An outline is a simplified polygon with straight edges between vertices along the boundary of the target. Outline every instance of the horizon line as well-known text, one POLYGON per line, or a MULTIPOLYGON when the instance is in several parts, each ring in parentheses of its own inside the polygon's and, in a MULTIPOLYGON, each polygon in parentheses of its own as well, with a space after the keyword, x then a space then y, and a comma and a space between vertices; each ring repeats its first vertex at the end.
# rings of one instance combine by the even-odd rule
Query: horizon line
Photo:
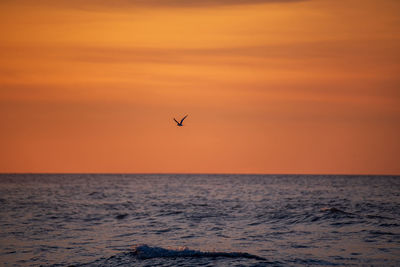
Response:
POLYGON ((322 176, 334 176, 338 175, 347 176, 400 176, 400 172, 399 174, 392 173, 386 174, 379 173, 375 174, 361 173, 255 173, 257 172, 252 173, 238 172, 239 173, 221 172, 161 172, 0 172, 0 175, 17 175, 22 174, 20 175, 32 174, 57 175, 61 174, 66 175, 64 174, 78 175, 87 174, 98 175, 102 174, 117 175, 280 175, 278 176, 287 175, 299 175, 322 176))

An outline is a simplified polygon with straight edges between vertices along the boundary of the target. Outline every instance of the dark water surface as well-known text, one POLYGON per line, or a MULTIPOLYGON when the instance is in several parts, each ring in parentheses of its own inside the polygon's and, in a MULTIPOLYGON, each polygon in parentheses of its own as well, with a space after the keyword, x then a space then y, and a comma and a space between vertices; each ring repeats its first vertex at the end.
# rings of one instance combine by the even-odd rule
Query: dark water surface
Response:
POLYGON ((388 176, 321 176, 299 175, 191 175, 53 174, 32 174, 16 175, 2 174, 0 178, 0 265, 7 266, 71 265, 84 266, 308 266, 352 265, 400 266, 400 177, 388 176))

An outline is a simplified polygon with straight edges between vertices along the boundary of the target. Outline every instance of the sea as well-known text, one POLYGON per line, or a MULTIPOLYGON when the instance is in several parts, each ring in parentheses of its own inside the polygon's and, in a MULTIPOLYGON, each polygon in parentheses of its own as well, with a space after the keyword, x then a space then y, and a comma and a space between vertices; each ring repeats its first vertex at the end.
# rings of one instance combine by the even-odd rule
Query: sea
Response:
POLYGON ((156 174, 0 174, 0 266, 7 266, 400 266, 400 176, 318 175, 156 174))

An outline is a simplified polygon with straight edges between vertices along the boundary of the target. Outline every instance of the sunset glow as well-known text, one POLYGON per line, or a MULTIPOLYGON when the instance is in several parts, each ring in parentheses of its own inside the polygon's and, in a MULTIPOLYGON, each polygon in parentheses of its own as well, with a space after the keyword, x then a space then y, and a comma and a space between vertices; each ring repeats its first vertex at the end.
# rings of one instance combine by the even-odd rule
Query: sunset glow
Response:
POLYGON ((0 2, 0 146, 0 172, 82 172, 177 173, 322 173, 355 174, 400 174, 400 0, 358 0, 251 1, 228 0, 206 1, 162 0, 142 1, 137 0, 39 1, 16 0, 0 2), (182 118, 186 113, 185 127, 177 127, 172 118, 182 118))

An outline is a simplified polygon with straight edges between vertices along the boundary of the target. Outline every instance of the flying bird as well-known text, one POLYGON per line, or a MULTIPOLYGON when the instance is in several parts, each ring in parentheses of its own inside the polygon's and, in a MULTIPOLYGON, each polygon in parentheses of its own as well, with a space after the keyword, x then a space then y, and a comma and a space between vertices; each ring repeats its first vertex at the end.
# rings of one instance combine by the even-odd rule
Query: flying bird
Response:
POLYGON ((176 125, 180 127, 185 125, 182 124, 184 120, 188 115, 187 115, 183 117, 179 123, 174 117, 174 121, 178 124, 176 125))

